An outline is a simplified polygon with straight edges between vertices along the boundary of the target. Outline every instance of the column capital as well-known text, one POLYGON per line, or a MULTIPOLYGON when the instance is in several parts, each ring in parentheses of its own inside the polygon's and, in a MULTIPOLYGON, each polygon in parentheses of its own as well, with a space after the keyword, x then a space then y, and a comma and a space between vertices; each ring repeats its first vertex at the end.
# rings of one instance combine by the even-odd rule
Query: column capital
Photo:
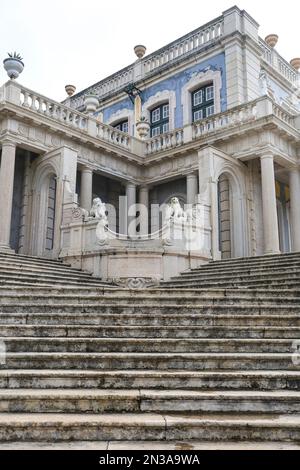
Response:
POLYGON ((126 187, 129 188, 133 188, 131 189, 136 188, 137 185, 135 183, 131 182, 126 182, 126 187))
POLYGON ((271 152, 268 153, 268 152, 265 153, 260 156, 260 158, 261 160, 266 159, 270 159, 274 160, 274 154, 271 152))
POLYGON ((83 172, 88 173, 93 173, 93 169, 89 167, 85 166, 82 166, 80 171, 83 173, 83 172))
POLYGON ((197 178, 197 174, 195 171, 194 173, 190 173, 186 175, 186 178, 189 179, 195 179, 197 178))
POLYGON ((13 141, 9 139, 3 139, 0 143, 1 143, 1 147, 9 147, 16 148, 17 146, 17 144, 13 141))

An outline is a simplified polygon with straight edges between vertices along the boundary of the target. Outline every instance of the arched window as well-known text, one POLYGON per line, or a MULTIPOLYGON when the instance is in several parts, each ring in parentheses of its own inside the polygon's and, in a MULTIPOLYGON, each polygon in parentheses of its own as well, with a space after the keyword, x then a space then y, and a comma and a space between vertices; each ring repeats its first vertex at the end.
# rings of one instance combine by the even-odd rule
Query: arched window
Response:
POLYGON ((150 113, 151 137, 153 137, 162 134, 169 131, 169 104, 168 102, 160 105, 151 110, 150 113))

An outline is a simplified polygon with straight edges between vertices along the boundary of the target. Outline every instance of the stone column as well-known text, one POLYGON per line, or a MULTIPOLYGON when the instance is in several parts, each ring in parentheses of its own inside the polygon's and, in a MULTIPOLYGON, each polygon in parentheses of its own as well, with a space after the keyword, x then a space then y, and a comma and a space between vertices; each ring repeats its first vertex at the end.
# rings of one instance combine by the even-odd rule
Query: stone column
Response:
POLYGON ((195 203, 196 198, 198 191, 198 184, 197 175, 195 174, 190 174, 186 176, 187 190, 187 204, 190 205, 196 204, 195 203))
POLYGON ((300 173, 298 169, 292 169, 289 174, 290 196, 290 211, 291 229, 291 233, 292 251, 300 251, 300 173))
POLYGON ((127 207, 127 234, 132 237, 136 235, 136 226, 135 224, 136 214, 135 210, 136 206, 136 185, 130 182, 126 185, 127 207))
POLYGON ((148 224, 149 216, 148 212, 149 208, 149 190, 147 186, 141 186, 139 192, 140 215, 140 235, 148 235, 148 224))
POLYGON ((159 207, 157 194, 157 190, 153 188, 150 206, 151 214, 151 233, 155 232, 159 230, 159 207))
POLYGON ((2 142, 2 151, 0 173, 0 249, 10 249, 10 237, 11 223, 12 209, 13 197, 14 175, 15 165, 16 149, 16 145, 10 141, 2 142))
POLYGON ((262 156, 261 157, 261 170, 262 192, 263 220, 264 242, 264 248, 265 254, 273 254, 280 253, 279 245, 278 222, 276 200, 275 182, 274 161, 273 154, 267 154, 262 156))
POLYGON ((84 209, 89 211, 91 209, 92 203, 92 188, 93 172, 90 168, 84 167, 81 172, 81 188, 80 193, 81 191, 80 200, 80 206, 84 209))

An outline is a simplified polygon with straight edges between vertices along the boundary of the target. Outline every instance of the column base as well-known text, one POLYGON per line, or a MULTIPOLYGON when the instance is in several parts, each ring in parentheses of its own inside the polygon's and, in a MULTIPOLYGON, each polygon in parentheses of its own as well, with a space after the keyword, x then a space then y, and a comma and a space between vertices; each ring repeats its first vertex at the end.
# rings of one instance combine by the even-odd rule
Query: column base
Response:
POLYGON ((1 252, 4 253, 15 254, 15 250, 13 250, 10 246, 6 245, 0 245, 0 254, 1 252))
POLYGON ((283 253, 279 250, 278 251, 276 250, 272 251, 269 251, 264 253, 264 255, 278 255, 283 253))

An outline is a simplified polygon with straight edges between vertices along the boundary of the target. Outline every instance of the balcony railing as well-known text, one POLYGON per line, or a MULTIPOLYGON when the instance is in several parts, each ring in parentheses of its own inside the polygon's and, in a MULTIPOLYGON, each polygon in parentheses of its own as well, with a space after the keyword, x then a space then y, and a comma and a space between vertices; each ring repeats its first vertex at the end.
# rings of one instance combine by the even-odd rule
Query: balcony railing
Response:
POLYGON ((110 144, 122 150, 126 150, 139 158, 170 149, 174 149, 185 144, 191 143, 219 131, 231 129, 234 134, 237 128, 244 124, 254 122, 261 117, 274 116, 285 124, 298 128, 299 117, 290 113, 274 102, 270 98, 265 96, 223 112, 166 133, 143 141, 100 122, 93 117, 82 113, 30 90, 13 81, 8 81, 0 90, 0 102, 8 102, 34 113, 38 117, 42 116, 52 121, 54 125, 62 125, 91 137, 110 144))
POLYGON ((270 47, 263 39, 259 38, 259 44, 261 48, 263 55, 263 59, 278 72, 287 80, 294 85, 297 85, 298 75, 297 71, 284 59, 281 57, 275 49, 270 47))

